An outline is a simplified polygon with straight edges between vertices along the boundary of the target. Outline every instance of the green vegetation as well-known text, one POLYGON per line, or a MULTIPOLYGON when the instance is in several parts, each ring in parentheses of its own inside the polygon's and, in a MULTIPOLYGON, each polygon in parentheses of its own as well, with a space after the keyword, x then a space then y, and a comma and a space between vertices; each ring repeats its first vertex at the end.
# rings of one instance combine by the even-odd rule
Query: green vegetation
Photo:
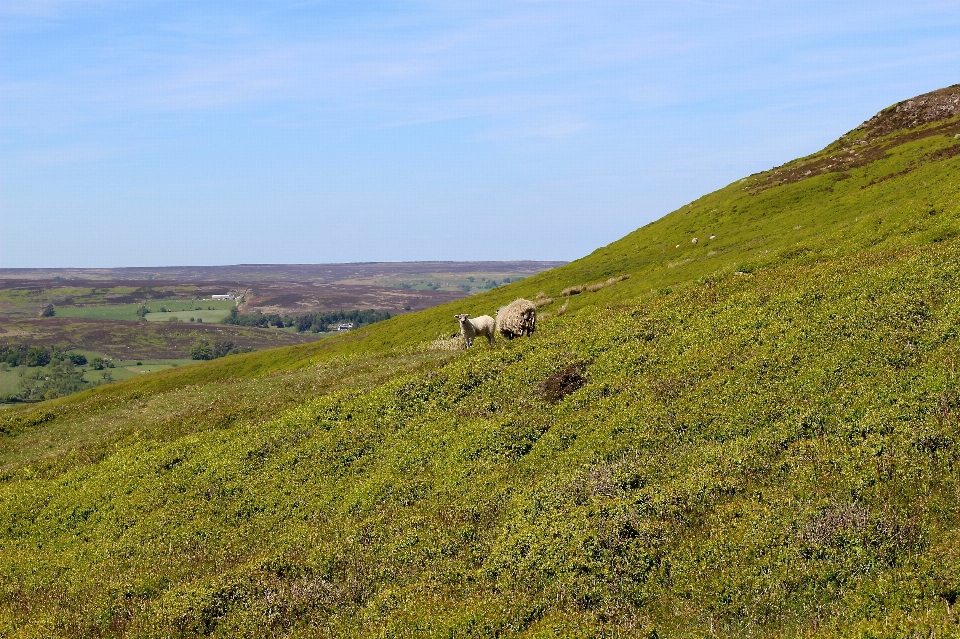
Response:
POLYGON ((203 322, 212 323, 222 322, 228 318, 230 311, 224 310, 191 310, 193 311, 173 312, 152 312, 144 316, 147 321, 170 321, 174 320, 184 322, 199 320, 203 322))
POLYGON ((165 321, 171 316, 175 316, 184 321, 188 321, 190 316, 201 317, 207 322, 217 322, 222 320, 235 305, 233 301, 211 300, 190 301, 176 300, 164 300, 160 301, 151 301, 144 304, 120 304, 69 306, 57 306, 56 315, 60 317, 137 321, 144 319, 151 321, 165 321), (146 308, 148 313, 143 313, 142 308, 146 308))
POLYGON ((960 120, 954 119, 872 137, 860 130, 824 151, 724 188, 572 264, 459 302, 399 317, 314 344, 233 356, 104 386, 34 407, 0 412, 0 636, 386 636, 892 637, 957 635, 960 588, 960 232, 960 120), (535 336, 462 351, 432 350, 431 341, 455 331, 454 312, 487 313, 515 298, 543 294, 535 336))
POLYGON ((175 359, 157 359, 137 361, 127 360, 110 360, 110 365, 98 370, 88 369, 84 376, 86 381, 96 384, 102 384, 106 375, 107 381, 119 381, 149 373, 166 370, 187 364, 196 363, 191 358, 177 358, 175 359))
MULTIPOLYGON (((121 380, 141 374, 163 370, 187 363, 192 363, 192 359, 166 359, 142 361, 117 361, 105 356, 91 352, 72 351, 66 352, 57 347, 19 345, 15 346, 0 346, 0 402, 32 402, 65 396, 103 383, 121 380)), ((229 354, 251 352, 253 348, 234 345, 229 341, 216 343, 217 357, 229 354)))
POLYGON ((19 376, 11 370, 0 367, 0 398, 8 396, 16 392, 19 382, 19 376))
POLYGON ((270 327, 282 328, 293 325, 294 321, 293 317, 283 317, 277 314, 265 314, 260 311, 252 313, 241 313, 234 307, 222 322, 230 325, 265 328, 270 327))
POLYGON ((109 360, 102 357, 95 357, 90 360, 90 368, 93 370, 103 370, 106 368, 113 368, 114 366, 109 360))
MULTIPOLYGON (((15 312, 35 315, 38 309, 44 308, 49 304, 53 304, 58 315, 61 306, 79 304, 107 304, 116 298, 138 293, 138 289, 130 287, 92 288, 83 288, 58 285, 52 288, 37 288, 32 286, 23 288, 0 289, 0 312, 15 312)), ((152 292, 140 289, 141 294, 149 299, 152 292)))
POLYGON ((473 275, 444 273, 435 273, 419 279, 414 280, 399 276, 379 278, 373 282, 379 285, 406 290, 443 290, 447 291, 458 290, 469 292, 478 292, 487 291, 502 285, 523 280, 522 276, 507 274, 478 274, 473 275))
POLYGON ((66 353, 57 348, 50 349, 39 345, 33 346, 21 345, 13 347, 0 346, 0 361, 7 372, 16 367, 16 375, 6 372, 4 382, 0 386, 0 402, 21 401, 29 402, 60 397, 91 387, 88 381, 84 379, 84 371, 76 366, 88 364, 84 354, 74 354, 66 353))
POLYGON ((82 352, 89 358, 91 353, 119 360, 154 359, 177 359, 188 357, 192 344, 201 339, 228 339, 240 346, 260 349, 316 341, 316 336, 284 331, 271 331, 203 323, 177 322, 127 322, 123 321, 64 318, 47 318, 4 319, 3 326, 7 333, 0 334, 4 344, 12 348, 39 345, 49 348, 57 347, 65 351, 82 352))
POLYGON ((324 332, 336 328, 338 324, 345 323, 353 324, 354 329, 361 328, 377 322, 384 321, 391 317, 390 312, 372 310, 365 310, 344 311, 310 314, 297 316, 293 323, 298 332, 324 332))
POLYGON ((259 311, 247 314, 241 313, 234 308, 223 322, 227 324, 252 327, 274 327, 278 328, 293 327, 299 332, 324 332, 341 323, 352 323, 355 329, 388 319, 392 316, 387 311, 365 310, 341 311, 299 315, 295 317, 281 316, 277 314, 265 314, 259 311))
POLYGON ((191 359, 196 360, 209 360, 218 358, 233 354, 238 354, 253 351, 251 348, 236 347, 232 341, 217 341, 212 344, 206 340, 201 340, 194 344, 190 352, 191 359))

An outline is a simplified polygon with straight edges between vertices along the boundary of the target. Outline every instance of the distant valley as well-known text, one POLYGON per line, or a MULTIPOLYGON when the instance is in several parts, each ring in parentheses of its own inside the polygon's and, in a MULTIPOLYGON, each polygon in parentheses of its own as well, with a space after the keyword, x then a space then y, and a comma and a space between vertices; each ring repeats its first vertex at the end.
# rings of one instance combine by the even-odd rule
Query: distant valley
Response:
POLYGON ((86 269, 0 269, 0 402, 48 399, 93 386, 228 354, 305 343, 404 313, 413 312, 489 290, 563 264, 559 262, 437 262, 86 269))

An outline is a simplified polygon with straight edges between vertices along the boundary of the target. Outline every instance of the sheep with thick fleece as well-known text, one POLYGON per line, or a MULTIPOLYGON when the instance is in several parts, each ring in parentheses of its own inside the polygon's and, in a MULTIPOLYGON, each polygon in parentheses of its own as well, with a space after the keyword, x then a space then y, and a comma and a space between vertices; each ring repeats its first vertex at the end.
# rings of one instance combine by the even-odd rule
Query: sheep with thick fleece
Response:
POLYGON ((465 341, 468 348, 473 344, 474 339, 478 336, 485 336, 490 344, 494 344, 494 336, 496 324, 494 319, 487 315, 469 319, 469 314, 459 314, 454 316, 460 321, 461 335, 465 341))
POLYGON ((536 305, 528 300, 520 298, 501 308, 497 311, 496 322, 497 331, 503 336, 509 339, 516 337, 532 335, 535 331, 536 315, 536 305))

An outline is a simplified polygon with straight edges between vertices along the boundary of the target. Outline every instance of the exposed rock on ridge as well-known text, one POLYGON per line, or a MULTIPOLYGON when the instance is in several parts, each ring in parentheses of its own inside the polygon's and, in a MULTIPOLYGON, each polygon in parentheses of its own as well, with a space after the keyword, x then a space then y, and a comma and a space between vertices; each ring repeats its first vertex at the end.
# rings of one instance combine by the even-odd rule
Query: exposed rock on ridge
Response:
POLYGON ((861 125, 857 130, 866 130, 868 138, 875 138, 887 135, 901 129, 911 128, 947 119, 960 114, 960 83, 922 95, 898 103, 882 111, 861 125))

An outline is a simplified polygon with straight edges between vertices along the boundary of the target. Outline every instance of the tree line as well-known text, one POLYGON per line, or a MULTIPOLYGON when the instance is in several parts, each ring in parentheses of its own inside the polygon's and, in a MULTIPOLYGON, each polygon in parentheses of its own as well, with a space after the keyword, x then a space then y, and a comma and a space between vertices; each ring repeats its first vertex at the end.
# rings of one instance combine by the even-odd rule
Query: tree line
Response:
POLYGON ((87 381, 83 377, 84 371, 82 366, 104 371, 102 375, 104 382, 111 381, 112 377, 108 369, 114 367, 113 363, 101 357, 88 358, 80 353, 67 353, 56 347, 50 348, 39 345, 9 345, 0 347, 0 369, 16 368, 20 378, 15 391, 0 396, 0 402, 24 402, 45 400, 68 395, 100 383, 87 381))
POLYGON ((32 367, 46 366, 54 359, 69 359, 75 365, 82 366, 88 363, 85 354, 66 354, 55 347, 51 349, 44 346, 15 345, 9 346, 0 345, 0 362, 4 363, 11 367, 25 366, 32 367))
POLYGON ((265 314, 259 311, 247 314, 241 313, 234 307, 223 323, 240 326, 257 327, 276 327, 280 328, 295 327, 298 332, 324 332, 341 323, 352 323, 357 328, 388 319, 392 316, 388 311, 364 310, 338 311, 299 315, 295 317, 272 314, 265 314))
POLYGON ((252 347, 236 347, 232 341, 218 341, 211 343, 207 340, 199 340, 192 347, 190 353, 191 358, 195 360, 209 360, 223 357, 227 355, 250 352, 254 350, 252 347))

